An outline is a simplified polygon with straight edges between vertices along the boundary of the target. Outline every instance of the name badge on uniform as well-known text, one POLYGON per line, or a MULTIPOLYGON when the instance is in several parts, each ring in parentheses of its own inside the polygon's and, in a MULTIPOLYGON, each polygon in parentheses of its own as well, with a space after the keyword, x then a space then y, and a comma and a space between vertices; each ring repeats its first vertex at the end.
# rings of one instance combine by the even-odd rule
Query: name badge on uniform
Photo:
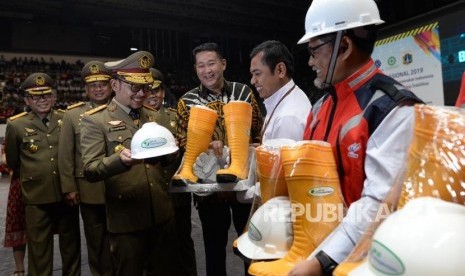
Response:
POLYGON ((110 127, 109 130, 109 132, 124 130, 126 129, 126 126, 124 125, 122 126, 110 127))

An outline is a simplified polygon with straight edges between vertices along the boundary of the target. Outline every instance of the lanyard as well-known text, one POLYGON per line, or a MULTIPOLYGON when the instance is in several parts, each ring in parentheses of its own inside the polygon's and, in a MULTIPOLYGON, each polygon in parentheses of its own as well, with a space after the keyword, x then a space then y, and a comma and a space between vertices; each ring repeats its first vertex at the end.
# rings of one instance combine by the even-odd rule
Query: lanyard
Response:
POLYGON ((271 112, 270 116, 267 121, 266 121, 261 133, 262 138, 273 116, 275 111, 279 105, 290 93, 295 87, 296 85, 294 84, 284 95, 278 102, 277 104, 272 111, 272 114, 271 112))

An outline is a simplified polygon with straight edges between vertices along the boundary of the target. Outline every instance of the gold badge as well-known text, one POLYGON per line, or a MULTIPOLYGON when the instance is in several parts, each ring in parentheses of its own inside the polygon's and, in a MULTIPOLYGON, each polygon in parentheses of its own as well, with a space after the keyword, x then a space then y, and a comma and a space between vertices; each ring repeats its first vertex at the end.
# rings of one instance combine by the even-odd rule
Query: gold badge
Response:
POLYGON ((41 76, 37 76, 35 79, 35 84, 39 86, 41 86, 45 84, 45 79, 44 77, 40 75, 41 76))
POLYGON ((151 58, 148 56, 145 55, 143 56, 139 59, 139 64, 140 68, 144 69, 148 69, 150 66, 151 62, 151 58))
POLYGON ((110 124, 112 126, 117 126, 121 124, 123 122, 120 120, 116 120, 114 121, 109 121, 108 124, 110 124))
POLYGON ((33 153, 37 152, 39 148, 38 147, 38 146, 34 144, 34 140, 32 138, 30 141, 30 144, 28 148, 29 152, 33 153))
POLYGON ((125 149, 125 147, 121 144, 117 144, 119 145, 115 146, 114 151, 115 153, 119 153, 125 149))
POLYGON ((99 66, 96 64, 92 64, 90 67, 90 71, 92 74, 96 74, 99 73, 100 69, 99 71, 99 66))

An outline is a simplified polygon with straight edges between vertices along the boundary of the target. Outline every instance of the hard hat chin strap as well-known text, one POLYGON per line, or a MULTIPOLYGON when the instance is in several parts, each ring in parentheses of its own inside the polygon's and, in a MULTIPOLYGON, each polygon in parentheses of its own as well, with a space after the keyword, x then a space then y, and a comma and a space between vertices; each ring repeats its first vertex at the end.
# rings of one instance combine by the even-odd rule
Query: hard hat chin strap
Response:
POLYGON ((336 36, 334 44, 333 51, 332 51, 326 76, 324 83, 330 86, 332 85, 332 81, 334 72, 334 70, 338 56, 338 52, 342 37, 343 36, 345 31, 337 31, 336 36))

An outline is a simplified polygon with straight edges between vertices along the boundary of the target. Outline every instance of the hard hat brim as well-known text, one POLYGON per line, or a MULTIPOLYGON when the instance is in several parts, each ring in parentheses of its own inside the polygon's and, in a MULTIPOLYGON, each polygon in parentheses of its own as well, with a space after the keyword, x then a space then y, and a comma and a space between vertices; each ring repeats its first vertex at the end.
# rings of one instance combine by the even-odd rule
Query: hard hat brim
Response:
POLYGON ((285 257, 288 251, 276 251, 273 253, 269 252, 265 252, 262 247, 258 246, 251 241, 248 236, 248 231, 241 235, 238 239, 238 250, 246 257, 253 260, 264 260, 279 259, 285 257))
POLYGON ((176 145, 175 147, 163 148, 164 149, 158 148, 154 149, 136 153, 132 154, 131 153, 131 158, 134 159, 144 159, 162 156, 166 155, 171 154, 179 150, 179 149, 176 145))

